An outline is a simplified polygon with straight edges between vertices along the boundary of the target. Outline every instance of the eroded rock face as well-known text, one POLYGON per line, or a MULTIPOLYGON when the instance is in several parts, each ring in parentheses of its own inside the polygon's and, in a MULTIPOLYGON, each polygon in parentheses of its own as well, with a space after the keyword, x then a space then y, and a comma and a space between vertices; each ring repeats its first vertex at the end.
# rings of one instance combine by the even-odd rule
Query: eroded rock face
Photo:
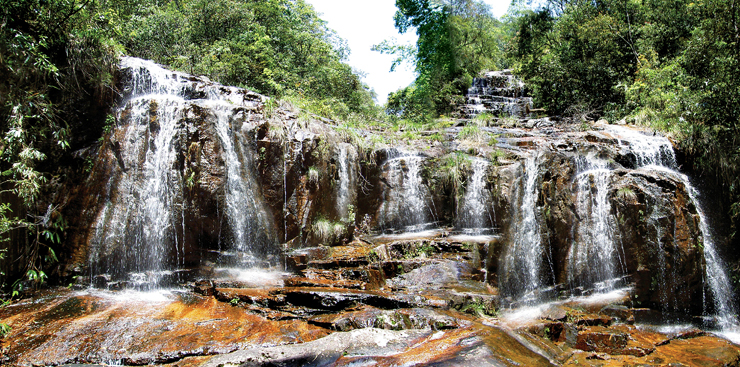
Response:
MULTIPOLYGON (((151 67, 122 70, 129 74, 126 97, 120 104, 116 123, 93 157, 96 164, 78 197, 85 211, 71 216, 74 265, 93 274, 80 283, 123 288, 136 284, 130 273, 155 274, 159 282, 176 284, 213 275, 220 267, 285 265, 302 275, 287 281, 288 287, 325 289, 307 295, 297 291, 268 301, 277 302, 286 297, 307 302, 366 305, 363 297, 334 299, 326 287, 357 290, 429 288, 465 306, 474 300, 487 310, 501 303, 517 306, 525 296, 538 301, 633 286, 636 305, 667 312, 699 315, 704 309, 704 268, 698 212, 682 177, 648 164, 670 165, 671 145, 660 141, 654 158, 650 143, 604 125, 585 132, 550 124, 529 128, 478 127, 488 138, 462 138, 460 126, 440 130, 438 139, 370 145, 373 133, 345 127, 306 114, 246 90, 221 86, 207 80, 151 67), (319 259, 311 254, 321 244, 341 249, 356 238, 433 228, 462 231, 464 222, 487 227, 475 234, 486 239, 406 243, 394 240, 371 248, 382 264, 372 268, 368 254, 354 253, 319 259), (486 298, 438 290, 435 283, 457 282, 461 278, 485 282, 492 290, 486 298), (468 189, 474 186, 486 191, 484 220, 460 219, 468 189), (535 253, 513 256, 516 236, 526 230, 540 247, 535 253), (469 265, 440 261, 430 264, 405 256, 422 254, 472 257, 469 265), (537 261, 533 276, 513 278, 511 269, 525 269, 503 263, 505 258, 537 261), (512 291, 506 288, 536 279, 536 286, 512 291), (474 179, 476 163, 482 162, 486 172, 474 179), (520 226, 525 216, 530 217, 534 231, 520 226), (472 242, 478 250, 457 248, 472 242), (528 191, 532 202, 523 202, 528 191)), ((250 295, 235 295, 246 302, 250 295)))
MULTIPOLYGON (((612 288, 634 283, 636 302, 664 311, 701 314, 703 268, 701 247, 702 235, 698 225, 699 216, 683 179, 669 169, 635 166, 635 153, 619 144, 619 135, 607 132, 588 132, 527 138, 529 148, 522 155, 537 156, 537 172, 535 215, 539 228, 539 238, 545 249, 539 254, 544 270, 540 276, 544 284, 561 284, 560 289, 576 295, 595 291, 602 287, 612 288), (611 270, 605 271, 598 267, 610 266, 611 270), (609 248, 599 247, 609 241, 609 248), (611 257, 603 256, 611 250, 611 257), (616 284, 601 283, 611 280, 616 284)), ((496 196, 509 199, 508 205, 503 205, 503 253, 513 240, 511 227, 519 209, 505 211, 520 205, 524 181, 522 162, 498 168, 499 181, 508 181, 498 185, 496 196)), ((498 264, 489 264, 490 273, 501 272, 501 255, 498 264)))

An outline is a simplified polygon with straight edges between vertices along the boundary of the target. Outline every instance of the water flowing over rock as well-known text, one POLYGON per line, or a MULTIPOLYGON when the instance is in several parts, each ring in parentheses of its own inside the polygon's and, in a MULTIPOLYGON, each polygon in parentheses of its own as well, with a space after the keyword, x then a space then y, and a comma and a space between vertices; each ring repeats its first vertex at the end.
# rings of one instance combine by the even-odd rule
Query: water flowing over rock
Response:
POLYGON ((472 171, 466 187, 465 194, 457 212, 457 227, 461 229, 463 234, 475 236, 488 234, 492 231, 495 220, 495 214, 492 205, 491 191, 488 187, 488 171, 490 164, 487 160, 479 159, 475 159, 472 163, 472 171))
POLYGON ((573 289, 595 289, 600 292, 608 292, 619 286, 619 276, 624 274, 620 252, 615 241, 615 224, 608 195, 612 172, 605 161, 590 155, 581 155, 578 163, 581 167, 573 185, 575 194, 575 211, 578 218, 575 240, 569 252, 567 265, 569 286, 573 289))
POLYGON ((194 261, 191 257, 202 251, 217 250, 239 252, 227 262, 255 264, 255 255, 261 257, 273 251, 276 241, 272 219, 266 212, 259 186, 255 180, 252 143, 244 130, 252 115, 262 104, 262 97, 240 89, 208 84, 187 75, 166 70, 150 62, 132 58, 122 58, 121 69, 130 79, 124 87, 124 100, 117 112, 117 120, 109 139, 105 159, 115 160, 117 164, 104 165, 108 170, 104 202, 93 227, 89 257, 94 275, 106 273, 117 279, 125 279, 128 273, 146 273, 155 277, 147 282, 157 284, 159 272, 176 270, 194 261), (197 211, 216 207, 207 214, 197 211), (211 216, 200 224, 202 214, 211 216), (210 243, 200 247, 203 240, 210 243))
POLYGON ((382 165, 383 176, 382 181, 384 185, 383 200, 377 215, 379 226, 385 231, 402 230, 406 232, 418 231, 429 226, 435 217, 435 213, 428 189, 422 177, 422 169, 425 158, 416 153, 392 149, 387 154, 387 159, 382 165))
POLYGON ((338 151, 337 162, 338 169, 337 171, 339 184, 336 201, 337 211, 340 217, 349 219, 350 210, 356 205, 357 192, 356 192, 358 176, 356 164, 358 160, 357 153, 354 147, 349 144, 343 143, 339 145, 338 151))
POLYGON ((518 202, 513 206, 519 209, 514 214, 513 223, 510 228, 510 237, 511 241, 508 248, 504 250, 499 273, 499 282, 503 296, 529 304, 533 304, 541 301, 545 298, 541 293, 551 280, 549 276, 551 265, 548 248, 543 245, 540 229, 540 222, 537 217, 539 215, 536 203, 539 195, 538 182, 539 177, 538 160, 538 155, 535 153, 525 159, 520 176, 520 184, 517 191, 518 202))
MULTIPOLYGON (((154 364, 190 366, 231 365, 487 365, 740 365, 738 346, 687 324, 705 327, 737 324, 729 279, 720 258, 722 241, 715 239, 696 190, 682 173, 669 139, 632 128, 596 124, 589 130, 566 124, 514 129, 507 121, 486 121, 503 126, 476 126, 481 137, 462 136, 462 125, 481 121, 456 120, 457 126, 419 133, 419 139, 395 139, 393 133, 344 126, 243 89, 218 85, 204 78, 168 71, 147 61, 124 58, 121 70, 122 101, 115 110, 116 124, 88 154, 95 165, 74 198, 79 213, 70 214, 70 259, 65 270, 77 276, 76 291, 60 289, 0 309, 0 319, 13 327, 7 338, 0 340, 0 363, 27 366, 78 363, 154 364), (133 292, 125 288, 158 288, 157 292, 133 292), (671 323, 671 328, 645 325, 671 323), (699 324, 710 317, 715 324, 699 324)), ((507 73, 493 73, 487 82, 475 81, 474 93, 503 96, 500 106, 486 105, 496 115, 515 105, 525 112, 532 106, 522 99, 523 86, 507 73)))
POLYGON ((472 87, 468 89, 466 97, 466 104, 462 109, 463 116, 470 118, 483 113, 487 113, 497 116, 526 117, 532 108, 532 98, 527 95, 527 91, 523 82, 512 74, 510 70, 494 71, 488 72, 481 76, 474 78, 472 87))
MULTIPOLYGON (((695 208, 702 240, 701 245, 703 250, 706 272, 706 279, 714 304, 712 308, 719 321, 719 325, 737 329, 738 323, 734 301, 729 291, 731 287, 729 279, 725 272, 723 263, 716 250, 712 232, 709 228, 708 219, 705 215, 698 197, 697 191, 691 184, 687 176, 674 170, 677 166, 675 154, 669 141, 661 137, 649 137, 626 128, 616 127, 610 127, 611 130, 619 134, 629 146, 638 167, 659 171, 666 171, 671 175, 675 175, 682 184, 695 208)), ((667 265, 664 259, 660 259, 663 266, 667 265)), ((662 277, 664 281, 666 276, 663 269, 662 277)), ((661 226, 655 226, 657 231, 661 230, 661 226)))

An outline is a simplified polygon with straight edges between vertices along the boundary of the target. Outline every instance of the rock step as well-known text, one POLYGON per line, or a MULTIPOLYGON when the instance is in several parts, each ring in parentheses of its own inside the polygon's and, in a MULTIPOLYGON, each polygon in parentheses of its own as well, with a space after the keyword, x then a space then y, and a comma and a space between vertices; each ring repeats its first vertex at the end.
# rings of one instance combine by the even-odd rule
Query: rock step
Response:
MULTIPOLYGON (((354 284, 359 284, 359 289, 365 289, 365 290, 381 288, 385 282, 384 274, 380 270, 370 267, 359 267, 357 268, 340 268, 332 270, 313 268, 306 269, 299 272, 302 277, 296 279, 306 279, 304 280, 295 280, 295 282, 303 282, 307 283, 315 281, 318 284, 336 284, 340 288, 354 288, 354 284)), ((293 280, 287 279, 285 285, 290 285, 293 280)))
POLYGON ((382 261, 392 261, 402 259, 426 258, 445 253, 470 253, 477 246, 464 244, 459 242, 452 242, 441 240, 429 240, 425 239, 421 240, 397 241, 377 246, 373 248, 370 256, 382 261))
POLYGON ((348 331, 365 328, 374 328, 390 330, 427 329, 436 330, 446 330, 469 326, 471 321, 461 319, 459 315, 451 315, 435 310, 420 308, 415 308, 391 310, 384 310, 372 307, 366 307, 359 310, 335 314, 317 315, 306 320, 311 324, 336 331, 348 331))
POLYGON ((285 280, 285 287, 310 287, 319 288, 324 287, 341 288, 362 290, 369 289, 369 288, 365 282, 353 280, 331 279, 307 277, 293 277, 285 280))
POLYGON ((333 269, 353 267, 359 267, 368 265, 370 263, 367 259, 361 258, 356 258, 352 259, 339 259, 317 260, 311 260, 306 264, 308 268, 329 269, 333 269))

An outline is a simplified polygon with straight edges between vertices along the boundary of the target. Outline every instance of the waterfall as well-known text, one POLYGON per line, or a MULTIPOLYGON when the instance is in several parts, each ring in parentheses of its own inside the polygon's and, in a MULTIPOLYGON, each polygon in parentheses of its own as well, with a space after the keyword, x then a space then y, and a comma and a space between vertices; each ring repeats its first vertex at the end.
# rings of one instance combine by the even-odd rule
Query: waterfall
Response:
POLYGON ((691 184, 687 176, 676 171, 677 165, 674 151, 669 140, 664 137, 656 136, 651 137, 627 128, 609 126, 608 131, 612 132, 620 138, 620 143, 630 145, 630 150, 634 153, 637 167, 644 167, 648 169, 662 170, 676 176, 684 185, 691 199, 694 203, 699 217, 699 224, 702 237, 702 244, 705 262, 705 268, 707 283, 714 302, 714 312, 719 325, 726 327, 738 328, 738 323, 734 301, 731 296, 731 283, 725 271, 725 267, 716 249, 712 233, 709 227, 708 221, 701 204, 698 192, 691 184))
POLYGON ((378 217, 384 230, 397 230, 401 229, 406 232, 417 232, 429 225, 434 216, 430 195, 427 187, 422 178, 421 172, 425 158, 412 152, 392 150, 388 152, 389 158, 382 166, 388 187, 385 191, 385 197, 379 209, 378 217))
POLYGON ((356 162, 356 153, 352 145, 343 143, 339 145, 337 160, 339 184, 337 191, 336 206, 338 215, 343 219, 348 219, 350 206, 356 201, 356 192, 355 190, 357 178, 357 170, 353 162, 356 162))
POLYGON ((676 157, 670 140, 662 136, 649 136, 637 131, 622 127, 610 125, 606 127, 606 131, 614 134, 619 140, 620 144, 627 145, 635 168, 650 166, 660 166, 670 168, 672 171, 677 169, 676 157))
POLYGON ((173 245, 177 245, 178 235, 174 222, 182 208, 181 174, 170 168, 177 155, 177 124, 184 114, 184 100, 181 95, 182 75, 163 69, 148 61, 126 57, 121 60, 121 67, 131 71, 131 78, 124 90, 128 98, 116 112, 118 120, 127 122, 121 141, 131 152, 139 152, 140 166, 126 167, 127 172, 118 180, 111 180, 107 186, 111 199, 99 214, 95 226, 90 252, 91 262, 111 254, 108 245, 116 243, 127 247, 120 259, 103 264, 92 264, 94 274, 107 273, 119 279, 130 273, 132 282, 146 288, 150 284, 158 282, 163 272, 171 268, 169 256, 173 245))
POLYGON ((545 266, 547 255, 542 240, 536 211, 537 199, 539 192, 537 184, 538 180, 538 172, 537 155, 527 157, 523 166, 523 174, 519 176, 521 184, 518 190, 518 196, 521 200, 513 206, 520 209, 515 213, 510 229, 510 246, 505 251, 499 273, 500 288, 504 296, 531 305, 543 300, 542 290, 549 280, 545 275, 545 266))
POLYGON ((464 234, 476 236, 485 234, 487 228, 493 225, 494 221, 492 216, 491 199, 490 193, 486 188, 486 179, 490 163, 482 159, 475 159, 472 163, 473 173, 468 181, 464 198, 458 210, 458 227, 461 228, 464 234))
POLYGON ((706 277, 712 297, 714 301, 714 310, 717 320, 717 324, 726 328, 731 327, 738 328, 739 324, 736 315, 736 310, 732 296, 732 285, 725 271, 725 267, 723 262, 716 250, 711 230, 708 225, 708 220, 703 210, 699 199, 698 192, 690 183, 687 176, 679 174, 687 189, 692 200, 696 205, 696 209, 700 219, 700 228, 702 235, 706 272, 706 277))
POLYGON ((232 234, 232 243, 227 247, 239 253, 237 261, 241 266, 257 266, 260 256, 269 251, 267 247, 277 243, 276 236, 270 231, 273 227, 272 220, 264 208, 264 204, 255 178, 253 153, 249 147, 234 130, 239 131, 239 125, 235 130, 231 125, 239 120, 237 115, 241 112, 235 109, 228 101, 211 100, 206 103, 216 115, 216 130, 223 149, 222 154, 226 171, 225 201, 226 207, 226 214, 232 234))
POLYGON ((91 234, 89 259, 93 275, 108 273, 113 279, 145 284, 143 288, 156 286, 164 273, 181 268, 185 263, 185 240, 187 203, 184 188, 196 186, 194 171, 189 177, 184 177, 182 170, 183 151, 187 150, 188 121, 194 117, 213 126, 220 144, 224 168, 224 199, 226 219, 231 232, 227 247, 245 259, 241 264, 253 264, 254 255, 264 249, 259 247, 275 243, 270 217, 265 211, 254 175, 251 149, 241 131, 241 121, 248 120, 247 111, 257 108, 243 90, 202 81, 185 74, 167 70, 149 61, 123 56, 120 67, 122 71, 128 74, 124 88, 124 101, 116 111, 118 124, 111 135, 111 143, 120 169, 108 168, 110 176, 107 186, 107 201, 98 213, 91 234))
POLYGON ((569 251, 567 260, 568 280, 571 288, 593 289, 599 292, 613 291, 617 281, 618 253, 614 238, 614 229, 608 195, 611 172, 606 161, 588 155, 584 155, 579 157, 585 161, 584 167, 575 179, 574 185, 576 196, 575 204, 577 216, 582 219, 577 223, 576 238, 569 251))

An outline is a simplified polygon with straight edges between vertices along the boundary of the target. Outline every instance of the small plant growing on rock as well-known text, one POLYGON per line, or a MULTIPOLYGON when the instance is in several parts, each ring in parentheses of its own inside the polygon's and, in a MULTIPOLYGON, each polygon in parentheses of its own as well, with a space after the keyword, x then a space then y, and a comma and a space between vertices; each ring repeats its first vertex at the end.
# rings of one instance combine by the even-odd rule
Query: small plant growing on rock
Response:
POLYGON ((462 128, 458 134, 459 139, 469 140, 477 142, 481 141, 484 135, 488 135, 485 132, 481 131, 479 126, 475 124, 468 124, 462 128))
POLYGON ((450 187, 455 193, 462 194, 463 183, 467 172, 470 168, 471 164, 471 159, 465 154, 460 152, 456 152, 445 157, 444 163, 439 171, 438 171, 441 176, 442 182, 444 185, 450 187))
POLYGON ((264 102, 262 107, 264 116, 269 119, 269 118, 274 117, 273 116, 278 108, 278 102, 273 98, 267 98, 264 102))
POLYGON ((371 249, 368 253, 367 258, 370 263, 376 263, 380 261, 380 258, 375 249, 371 249))
POLYGON ((629 187, 622 187, 617 190, 617 197, 622 200, 625 201, 630 201, 632 202, 637 200, 637 196, 633 190, 629 187))
POLYGON ((503 150, 499 149, 495 149, 489 153, 489 159, 491 163, 492 164, 497 166, 501 164, 501 161, 506 157, 506 153, 503 150))
POLYGON ((272 141, 279 142, 283 142, 287 135, 287 133, 284 125, 280 123, 274 123, 269 125, 268 138, 272 141))
POLYGON ((232 298, 229 303, 233 306, 237 306, 239 302, 239 299, 237 298, 232 298))
POLYGON ((5 323, 0 323, 0 338, 4 338, 11 332, 12 328, 12 327, 5 323))
POLYGON ((317 239, 318 239, 322 242, 332 244, 338 241, 343 238, 346 234, 346 225, 340 222, 336 222, 334 223, 324 218, 320 218, 314 222, 313 227, 313 232, 317 239))
POLYGON ((499 315, 495 309, 490 309, 483 303, 477 300, 471 302, 466 304, 460 308, 460 311, 463 312, 479 316, 480 317, 487 316, 491 316, 496 317, 499 315))
POLYGON ((195 185, 196 182, 195 177, 195 172, 189 169, 187 170, 191 172, 187 175, 185 182, 185 184, 188 189, 192 189, 195 185))
POLYGON ((491 113, 487 112, 483 112, 483 113, 476 115, 473 119, 473 120, 477 125, 484 126, 488 126, 493 122, 495 118, 491 113))

